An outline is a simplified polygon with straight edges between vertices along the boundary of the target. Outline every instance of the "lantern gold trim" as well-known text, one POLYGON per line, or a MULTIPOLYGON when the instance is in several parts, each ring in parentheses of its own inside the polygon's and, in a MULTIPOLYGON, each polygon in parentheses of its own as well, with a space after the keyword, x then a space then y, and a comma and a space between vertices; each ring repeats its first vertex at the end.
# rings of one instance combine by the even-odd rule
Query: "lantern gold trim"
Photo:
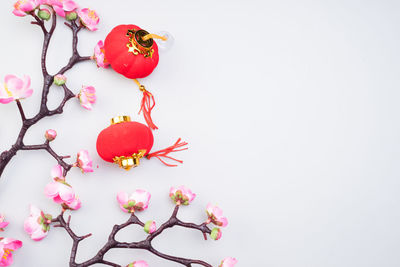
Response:
POLYGON ((150 57, 151 59, 154 52, 153 46, 154 42, 152 38, 145 40, 142 38, 150 33, 144 30, 139 30, 131 29, 133 30, 128 30, 127 35, 129 37, 129 41, 128 45, 127 43, 128 51, 134 54, 135 55, 142 54, 145 58, 150 57))
POLYGON ((145 155, 146 151, 146 150, 142 149, 144 150, 139 150, 138 153, 135 153, 131 155, 133 156, 124 157, 126 156, 115 157, 113 158, 114 162, 114 163, 118 164, 120 168, 122 168, 126 170, 130 170, 131 168, 136 167, 140 165, 140 159, 145 155))
POLYGON ((112 125, 125 122, 129 122, 131 121, 131 117, 129 116, 125 116, 125 115, 123 116, 117 116, 111 119, 111 125, 112 125))

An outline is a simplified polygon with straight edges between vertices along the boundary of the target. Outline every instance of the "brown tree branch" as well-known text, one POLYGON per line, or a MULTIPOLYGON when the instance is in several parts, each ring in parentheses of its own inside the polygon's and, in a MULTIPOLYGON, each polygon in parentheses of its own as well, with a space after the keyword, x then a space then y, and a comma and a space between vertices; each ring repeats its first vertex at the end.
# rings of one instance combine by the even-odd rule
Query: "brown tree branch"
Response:
MULTIPOLYGON (((3 151, 0 155, 0 178, 5 168, 18 151, 23 150, 36 150, 34 146, 25 146, 23 140, 29 128, 33 125, 39 122, 43 118, 62 113, 66 102, 76 96, 68 89, 66 85, 63 86, 64 92, 64 98, 57 108, 53 110, 49 110, 47 104, 49 92, 54 80, 54 76, 49 74, 46 65, 47 53, 51 39, 57 26, 57 20, 56 13, 52 9, 52 20, 50 30, 47 30, 45 26, 45 22, 33 12, 29 14, 36 20, 31 23, 37 25, 42 29, 44 37, 41 60, 41 66, 44 80, 43 85, 41 101, 39 111, 33 118, 26 118, 26 117, 21 104, 17 99, 17 104, 22 120, 22 125, 16 141, 9 150, 3 151)), ((77 63, 91 59, 91 57, 84 57, 80 56, 77 48, 78 42, 78 32, 82 29, 82 25, 78 26, 75 21, 72 21, 70 25, 72 32, 72 41, 73 53, 67 65, 57 72, 57 74, 62 74, 74 67, 77 63)), ((44 149, 49 152, 52 156, 56 158, 59 163, 61 162, 60 157, 48 147, 43 148, 42 145, 38 145, 36 149, 44 149)), ((62 164, 65 172, 69 170, 68 165, 65 163, 62 164)))
POLYGON ((136 224, 144 227, 145 224, 133 213, 125 223, 114 225, 106 243, 97 253, 94 257, 82 263, 77 263, 75 259, 80 241, 81 241, 91 235, 81 236, 76 235, 70 227, 69 222, 65 222, 63 215, 63 212, 51 222, 58 224, 55 226, 64 228, 73 241, 70 258, 69 267, 88 267, 97 264, 101 264, 118 267, 122 267, 121 265, 104 260, 104 257, 108 251, 115 248, 136 249, 146 250, 159 257, 164 259, 178 263, 185 266, 192 266, 192 264, 196 264, 208 267, 212 267, 211 265, 203 261, 199 260, 177 257, 165 254, 159 251, 152 246, 152 240, 159 235, 166 229, 176 226, 199 230, 204 234, 210 234, 211 231, 205 223, 201 224, 187 223, 180 221, 177 217, 177 213, 180 206, 176 206, 170 218, 153 233, 151 234, 144 240, 135 242, 120 242, 115 239, 116 234, 121 230, 131 225, 136 224))

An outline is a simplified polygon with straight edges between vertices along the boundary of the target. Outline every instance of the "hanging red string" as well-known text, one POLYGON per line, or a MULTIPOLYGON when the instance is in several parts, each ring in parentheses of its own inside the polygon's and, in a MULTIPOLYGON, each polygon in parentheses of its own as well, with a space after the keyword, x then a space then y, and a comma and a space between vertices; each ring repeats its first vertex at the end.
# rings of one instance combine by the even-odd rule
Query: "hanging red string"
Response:
POLYGON ((147 155, 146 158, 148 159, 152 159, 150 158, 154 157, 158 158, 161 162, 167 166, 172 167, 176 167, 177 165, 167 163, 161 158, 166 158, 181 163, 184 161, 176 159, 172 157, 168 156, 169 153, 181 151, 189 149, 187 147, 183 148, 181 148, 185 146, 189 143, 185 142, 181 142, 181 138, 179 138, 174 145, 173 145, 162 150, 157 151, 147 155))
POLYGON ((151 129, 154 130, 158 129, 158 128, 153 122, 151 116, 151 112, 155 105, 155 101, 154 97, 151 93, 146 90, 143 90, 143 97, 141 103, 141 108, 139 112, 139 115, 143 110, 143 115, 146 122, 151 129))
POLYGON ((155 101, 154 97, 150 92, 145 89, 145 86, 141 85, 138 80, 134 79, 134 80, 139 87, 139 88, 143 93, 143 97, 141 103, 141 107, 139 113, 143 112, 143 115, 146 122, 149 127, 153 130, 159 129, 158 128, 153 122, 151 116, 151 112, 155 105, 155 101))

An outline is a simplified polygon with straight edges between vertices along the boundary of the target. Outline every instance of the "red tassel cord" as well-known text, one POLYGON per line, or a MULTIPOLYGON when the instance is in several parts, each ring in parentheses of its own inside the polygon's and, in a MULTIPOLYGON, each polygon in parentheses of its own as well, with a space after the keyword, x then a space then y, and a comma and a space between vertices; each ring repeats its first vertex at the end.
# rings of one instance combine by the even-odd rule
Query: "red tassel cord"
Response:
POLYGON ((139 83, 135 78, 134 80, 139 87, 139 88, 143 93, 143 97, 141 103, 141 108, 139 112, 139 115, 142 111, 145 120, 148 126, 153 130, 155 130, 159 128, 154 124, 152 119, 151 116, 151 112, 155 105, 155 101, 154 97, 150 92, 146 90, 144 86, 139 83))
POLYGON ((185 142, 181 142, 181 138, 179 138, 174 145, 171 146, 162 150, 151 153, 146 156, 147 159, 152 159, 150 158, 154 157, 158 158, 161 162, 167 166, 171 167, 175 167, 179 165, 170 164, 164 161, 162 158, 166 158, 180 163, 184 163, 183 162, 182 160, 179 160, 169 156, 168 154, 174 152, 176 152, 185 150, 189 149, 187 147, 183 148, 181 148, 185 146, 189 143, 185 142))

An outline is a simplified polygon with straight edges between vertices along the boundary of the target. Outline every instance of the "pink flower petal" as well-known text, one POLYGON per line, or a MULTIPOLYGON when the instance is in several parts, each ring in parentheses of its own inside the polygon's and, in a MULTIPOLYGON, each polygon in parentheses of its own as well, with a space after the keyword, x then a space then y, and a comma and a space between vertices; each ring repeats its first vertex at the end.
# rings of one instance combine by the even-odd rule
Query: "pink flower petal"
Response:
POLYGON ((38 228, 40 228, 40 226, 37 221, 37 217, 29 217, 25 220, 24 225, 24 229, 30 236, 33 232, 37 231, 38 228))
POLYGON ((59 183, 57 182, 52 182, 48 184, 47 184, 45 188, 44 192, 46 196, 46 197, 50 198, 54 198, 54 197, 58 196, 59 188, 59 183))
POLYGON ((25 88, 29 88, 31 84, 31 80, 29 76, 25 75, 23 77, 23 87, 25 88))
POLYGON ((54 178, 63 178, 63 169, 61 165, 57 165, 53 167, 51 171, 51 177, 54 178))
POLYGON ((54 10, 57 14, 58 15, 62 17, 65 17, 66 15, 66 14, 63 8, 56 5, 54 5, 53 8, 54 10))
POLYGON ((59 189, 59 195, 62 200, 68 203, 70 203, 74 201, 75 195, 74 190, 70 187, 66 185, 62 184, 60 184, 59 189))
POLYGON ((48 233, 49 232, 45 232, 40 228, 38 229, 31 234, 31 239, 35 241, 40 241, 46 237, 48 233))
POLYGON ((125 192, 119 192, 117 195, 117 199, 120 204, 123 205, 127 204, 128 200, 128 194, 125 192))
POLYGON ((19 90, 23 88, 23 82, 22 80, 18 78, 13 75, 8 75, 5 77, 5 81, 6 85, 11 92, 17 90, 19 90))
POLYGON ((7 104, 13 101, 15 99, 11 97, 12 98, 0 98, 0 103, 3 104, 7 104))
POLYGON ((64 10, 67 11, 72 11, 78 8, 79 7, 74 1, 70 0, 65 0, 63 4, 64 10))
POLYGON ((41 216, 41 210, 39 209, 35 206, 34 205, 30 205, 30 215, 33 216, 41 216))
POLYGON ((2 228, 6 228, 9 224, 9 222, 1 222, 0 225, 0 230, 2 228))
POLYGON ((27 14, 24 12, 20 10, 15 9, 12 13, 17 16, 22 17, 26 16, 27 14))
POLYGON ((0 241, 4 244, 4 248, 7 249, 16 250, 22 247, 22 242, 19 240, 14 239, 10 238, 4 238, 4 239, 0 241))

